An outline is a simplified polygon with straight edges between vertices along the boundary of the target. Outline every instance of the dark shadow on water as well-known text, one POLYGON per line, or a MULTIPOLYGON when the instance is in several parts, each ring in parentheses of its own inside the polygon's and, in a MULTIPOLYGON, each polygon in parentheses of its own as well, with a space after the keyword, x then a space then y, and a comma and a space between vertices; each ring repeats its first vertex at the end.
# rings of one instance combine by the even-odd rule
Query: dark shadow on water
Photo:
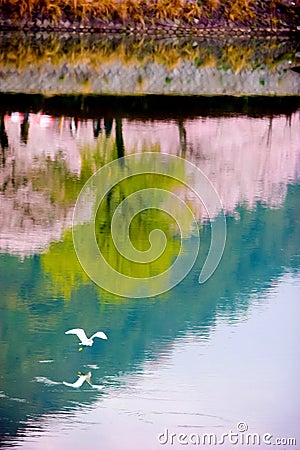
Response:
MULTIPOLYGON (((300 98, 296 96, 286 97, 268 97, 264 96, 242 97, 220 96, 172 96, 152 95, 130 96, 112 96, 108 95, 98 96, 94 95, 64 96, 63 95, 48 97, 30 94, 6 94, 0 93, 0 115, 14 111, 35 113, 42 111, 47 114, 59 117, 63 115, 73 117, 76 111, 76 118, 97 119, 101 117, 107 117, 137 119, 170 119, 191 118, 197 116, 210 117, 243 115, 254 117, 274 116, 283 114, 290 115, 300 107, 300 98)), ((109 122, 106 127, 109 131, 109 122)))

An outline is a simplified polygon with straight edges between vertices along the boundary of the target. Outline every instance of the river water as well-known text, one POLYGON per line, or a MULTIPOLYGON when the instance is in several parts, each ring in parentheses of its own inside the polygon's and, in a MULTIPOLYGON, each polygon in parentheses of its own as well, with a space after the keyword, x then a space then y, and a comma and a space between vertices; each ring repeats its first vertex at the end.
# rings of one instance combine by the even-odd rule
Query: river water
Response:
MULTIPOLYGON (((209 448, 300 448, 299 358, 300 238, 300 184, 299 103, 296 98, 270 98, 176 97, 170 98, 158 97, 55 97, 5 95, 1 94, 0 245, 1 312, 0 317, 0 436, 2 448, 76 450, 91 446, 105 450, 127 449, 194 448, 200 445, 209 448), (197 281, 211 242, 211 226, 218 218, 218 212, 207 222, 203 207, 185 185, 178 186, 146 176, 130 185, 129 179, 103 203, 96 219, 97 241, 110 265, 128 276, 127 297, 120 297, 103 289, 92 282, 78 261, 72 239, 72 219, 76 200, 82 188, 96 170, 123 156, 150 154, 176 157, 193 164, 207 176, 219 195, 226 218, 227 236, 224 254, 214 274, 202 285, 197 281), (181 239, 171 218, 152 210, 132 219, 131 236, 134 246, 143 252, 149 248, 149 232, 162 227, 168 242, 165 252, 154 265, 134 263, 120 257, 110 234, 112 216, 117 204, 134 191, 157 186, 169 189, 190 206, 198 223, 201 245, 197 259, 188 275, 172 289, 150 297, 135 298, 131 276, 147 277, 167 269, 178 253, 181 239), (78 338, 64 334, 67 329, 84 328, 89 336, 99 329, 106 332, 108 340, 95 339, 94 346, 78 351, 78 338), (75 383, 79 372, 91 372, 93 387, 86 383, 76 389, 63 383, 75 383)), ((193 224, 185 221, 182 225, 185 253, 192 252, 198 242, 193 224)), ((124 222, 131 212, 124 211, 124 222)))

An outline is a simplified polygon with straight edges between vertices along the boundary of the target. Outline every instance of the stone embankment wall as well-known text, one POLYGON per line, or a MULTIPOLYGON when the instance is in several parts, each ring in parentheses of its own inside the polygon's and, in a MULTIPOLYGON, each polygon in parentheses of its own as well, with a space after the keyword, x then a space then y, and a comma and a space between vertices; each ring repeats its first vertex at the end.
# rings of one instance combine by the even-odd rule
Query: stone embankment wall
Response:
POLYGON ((179 63, 173 68, 169 68, 162 64, 148 62, 144 64, 126 65, 117 60, 109 63, 99 63, 98 67, 93 67, 83 61, 75 64, 65 63, 57 66, 47 62, 41 66, 29 65, 21 69, 9 67, 2 67, 0 75, 0 92, 34 93, 53 94, 76 94, 80 93, 99 94, 166 94, 202 95, 300 95, 300 75, 292 70, 288 60, 270 71, 267 67, 260 67, 256 69, 244 69, 237 73, 229 69, 209 68, 200 68, 191 61, 184 61, 179 63))

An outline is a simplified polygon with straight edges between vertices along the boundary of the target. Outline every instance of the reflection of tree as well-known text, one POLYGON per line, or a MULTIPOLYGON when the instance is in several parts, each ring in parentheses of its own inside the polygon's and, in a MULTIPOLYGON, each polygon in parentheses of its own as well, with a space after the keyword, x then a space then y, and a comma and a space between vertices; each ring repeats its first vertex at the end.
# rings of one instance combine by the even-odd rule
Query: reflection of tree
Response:
POLYGON ((273 119, 271 116, 269 119, 269 124, 267 138, 267 147, 269 148, 271 144, 272 138, 272 127, 273 119))
MULTIPOLYGON (((29 414, 33 416, 70 407, 75 394, 59 386, 53 389, 31 381, 37 376, 45 376, 53 380, 60 381, 72 376, 76 370, 84 370, 82 364, 93 364, 101 360, 101 367, 95 374, 95 383, 100 379, 136 370, 146 357, 156 358, 171 345, 179 334, 192 331, 206 337, 220 312, 230 320, 235 320, 246 312, 254 289, 262 291, 287 268, 292 271, 299 268, 298 246, 300 229, 294 225, 300 222, 300 210, 297 206, 300 193, 300 185, 289 187, 283 208, 269 209, 259 204, 252 212, 240 207, 240 221, 228 217, 228 238, 224 256, 218 269, 210 281, 200 287, 197 283, 200 261, 196 262, 193 271, 181 284, 161 298, 133 301, 129 299, 115 299, 95 287, 86 277, 76 259, 71 243, 71 233, 67 234, 62 243, 53 244, 47 254, 27 259, 21 264, 17 258, 6 255, 0 256, 0 280, 2 288, 1 294, 0 337, 5 344, 0 354, 1 388, 9 397, 25 398, 27 402, 14 407, 14 402, 1 398, 0 415, 5 418, 1 431, 15 434, 19 423, 29 414), (64 331, 72 324, 81 326, 88 331, 94 331, 96 320, 109 335, 109 345, 97 345, 90 351, 78 352, 77 345, 63 339, 64 331), (61 293, 71 294, 70 301, 65 303, 57 291, 56 282, 66 284, 61 293), (37 362, 44 359, 54 359, 54 364, 42 365, 37 362), (16 323, 22 325, 15 333, 16 323)), ((77 402, 93 402, 97 397, 97 393, 84 391, 76 393, 77 402)), ((210 240, 209 226, 205 226, 201 237, 204 254, 208 249, 210 240)), ((194 246, 193 237, 189 245, 194 246)))
MULTIPOLYGON (((5 167, 0 167, 1 205, 1 236, 6 236, 0 243, 10 252, 17 241, 19 254, 25 256, 46 247, 51 241, 59 240, 64 226, 70 226, 72 208, 81 189, 90 176, 100 167, 124 154, 143 151, 172 152, 183 156, 186 151, 186 158, 204 171, 213 182, 224 201, 226 210, 233 211, 237 203, 246 202, 252 208, 259 197, 268 204, 278 205, 284 200, 287 181, 294 177, 297 161, 295 126, 296 114, 289 117, 278 117, 262 120, 243 118, 223 118, 218 120, 204 119, 189 120, 180 119, 167 125, 162 122, 151 123, 138 121, 134 123, 118 118, 118 113, 109 111, 106 116, 100 115, 98 120, 103 131, 96 139, 92 138, 93 132, 92 121, 80 122, 76 139, 70 136, 69 119, 65 120, 63 132, 59 128, 59 120, 53 120, 50 128, 41 130, 38 122, 39 116, 32 115, 29 141, 27 145, 29 151, 24 151, 24 145, 20 145, 19 135, 20 125, 15 123, 7 115, 4 127, 4 116, 0 116, 1 147, 3 152, 0 157, 5 167), (38 136, 53 136, 56 145, 62 139, 62 148, 53 148, 51 141, 40 149, 38 136), (233 129, 230 139, 225 139, 228 127, 233 129), (254 136, 245 140, 245 129, 254 136), (17 238, 22 234, 26 237, 22 248, 22 240, 17 238), (267 149, 269 145, 272 151, 261 151, 261 145, 267 149), (168 133, 173 140, 170 146, 168 133), (288 120, 292 120, 290 131, 288 120), (33 245, 29 247, 29 236, 33 245), (165 125, 169 133, 164 132, 165 125), (48 243, 43 246, 43 240, 48 243)), ((113 206, 106 205, 108 210, 113 206)))
POLYGON ((105 116, 104 121, 104 126, 107 139, 108 138, 110 137, 112 128, 113 121, 112 119, 107 117, 107 119, 105 116))
POLYGON ((99 119, 94 119, 93 122, 93 132, 94 138, 98 138, 99 135, 102 131, 101 124, 101 120, 99 119))
POLYGON ((61 296, 65 299, 70 299, 73 290, 76 285, 87 282, 88 278, 84 271, 83 272, 74 249, 72 234, 71 230, 65 231, 65 233, 61 242, 51 244, 49 251, 43 255, 41 255, 41 264, 44 272, 50 274, 53 282, 54 291, 56 296, 61 296))
POLYGON ((122 127, 122 119, 120 118, 116 118, 116 145, 118 158, 120 158, 124 156, 125 154, 124 142, 123 138, 122 127))
MULTIPOLYGON (((99 118, 97 119, 93 119, 93 134, 95 139, 97 139, 102 132, 103 130, 101 124, 101 120, 103 120, 99 118)), ((113 122, 113 120, 112 118, 104 117, 104 126, 105 134, 106 138, 109 138, 111 134, 113 122)), ((121 132, 122 134, 122 129, 121 132)))
POLYGON ((4 118, 4 114, 1 114, 0 117, 0 136, 1 156, 1 164, 4 168, 6 157, 5 152, 8 147, 8 139, 7 134, 5 128, 4 118))
MULTIPOLYGON (((169 177, 164 177, 148 174, 126 179, 110 190, 99 207, 96 220, 96 237, 100 250, 110 265, 120 272, 132 277, 148 277, 162 272, 171 266, 173 260, 179 252, 180 244, 176 237, 180 232, 173 219, 167 214, 156 209, 150 209, 148 203, 143 201, 143 195, 139 196, 131 206, 122 209, 122 219, 118 224, 118 234, 126 237, 128 233, 126 224, 131 222, 130 231, 130 239, 134 247, 142 251, 149 249, 149 234, 154 229, 162 229, 167 239, 167 246, 162 255, 150 264, 145 264, 128 262, 116 249, 111 232, 111 221, 116 209, 121 202, 132 194, 151 187, 160 188, 166 191, 175 189, 181 186, 177 181, 170 181, 169 177), (134 216, 135 211, 145 209, 149 209, 134 216)), ((63 240, 66 244, 66 250, 63 243, 52 244, 49 253, 42 257, 51 274, 53 270, 53 281, 59 292, 70 295, 70 289, 64 285, 64 280, 72 280, 69 265, 75 260, 74 267, 78 269, 78 264, 74 254, 67 258, 66 267, 59 267, 64 265, 64 256, 71 250, 70 241, 71 236, 67 232, 63 240), (60 265, 52 264, 56 259, 60 259, 60 265), (52 256, 53 251, 55 256, 52 256)), ((182 216, 181 225, 181 232, 185 238, 193 232, 191 224, 182 216)), ((174 165, 174 177, 181 176, 181 171, 185 169, 183 164, 179 169, 174 165)), ((158 192, 156 198, 152 198, 155 204, 164 206, 158 192)), ((180 203, 172 205, 172 210, 180 215, 180 203)), ((161 248, 162 242, 156 242, 157 246, 161 248)), ((130 280, 128 280, 128 291, 130 291, 130 280)), ((149 170, 155 170, 149 163, 149 170)))
POLYGON ((21 125, 21 141, 25 144, 27 144, 28 140, 29 128, 29 113, 25 111, 23 121, 21 125))
POLYGON ((178 123, 179 134, 179 138, 181 150, 181 157, 185 158, 186 155, 187 143, 186 129, 184 125, 184 123, 182 119, 179 119, 177 123, 178 123))
MULTIPOLYGON (((154 229, 160 229, 164 232, 168 242, 164 254, 151 264, 145 264, 129 262, 124 259, 115 248, 114 242, 111 233, 111 221, 114 213, 119 203, 124 199, 134 192, 152 187, 164 187, 158 180, 150 176, 145 175, 135 180, 127 180, 119 184, 102 203, 98 211, 96 226, 96 234, 98 245, 109 264, 117 270, 129 276, 138 277, 148 277, 166 270, 171 264, 173 259, 179 252, 179 242, 174 238, 175 230, 179 233, 172 219, 162 211, 152 210, 145 211, 139 214, 132 220, 130 230, 130 239, 134 247, 145 252, 149 247, 149 234, 154 229)), ((118 233, 123 236, 127 236, 127 231, 126 226, 127 220, 133 218, 135 210, 150 207, 137 200, 132 209, 128 208, 122 208, 122 221, 118 222, 118 233)), ((160 242, 157 242, 155 245, 159 246, 160 242)))

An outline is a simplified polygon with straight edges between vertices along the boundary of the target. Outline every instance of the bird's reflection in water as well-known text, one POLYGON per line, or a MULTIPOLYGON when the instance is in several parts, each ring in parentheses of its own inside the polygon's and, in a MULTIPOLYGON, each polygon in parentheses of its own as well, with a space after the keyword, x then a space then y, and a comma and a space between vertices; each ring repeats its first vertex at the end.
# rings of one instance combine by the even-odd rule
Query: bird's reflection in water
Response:
POLYGON ((84 383, 85 382, 87 382, 91 387, 95 389, 101 390, 105 387, 101 385, 94 385, 91 380, 92 375, 91 371, 85 373, 78 371, 78 378, 74 383, 70 383, 63 381, 63 384, 66 386, 71 387, 77 389, 81 387, 84 383))

